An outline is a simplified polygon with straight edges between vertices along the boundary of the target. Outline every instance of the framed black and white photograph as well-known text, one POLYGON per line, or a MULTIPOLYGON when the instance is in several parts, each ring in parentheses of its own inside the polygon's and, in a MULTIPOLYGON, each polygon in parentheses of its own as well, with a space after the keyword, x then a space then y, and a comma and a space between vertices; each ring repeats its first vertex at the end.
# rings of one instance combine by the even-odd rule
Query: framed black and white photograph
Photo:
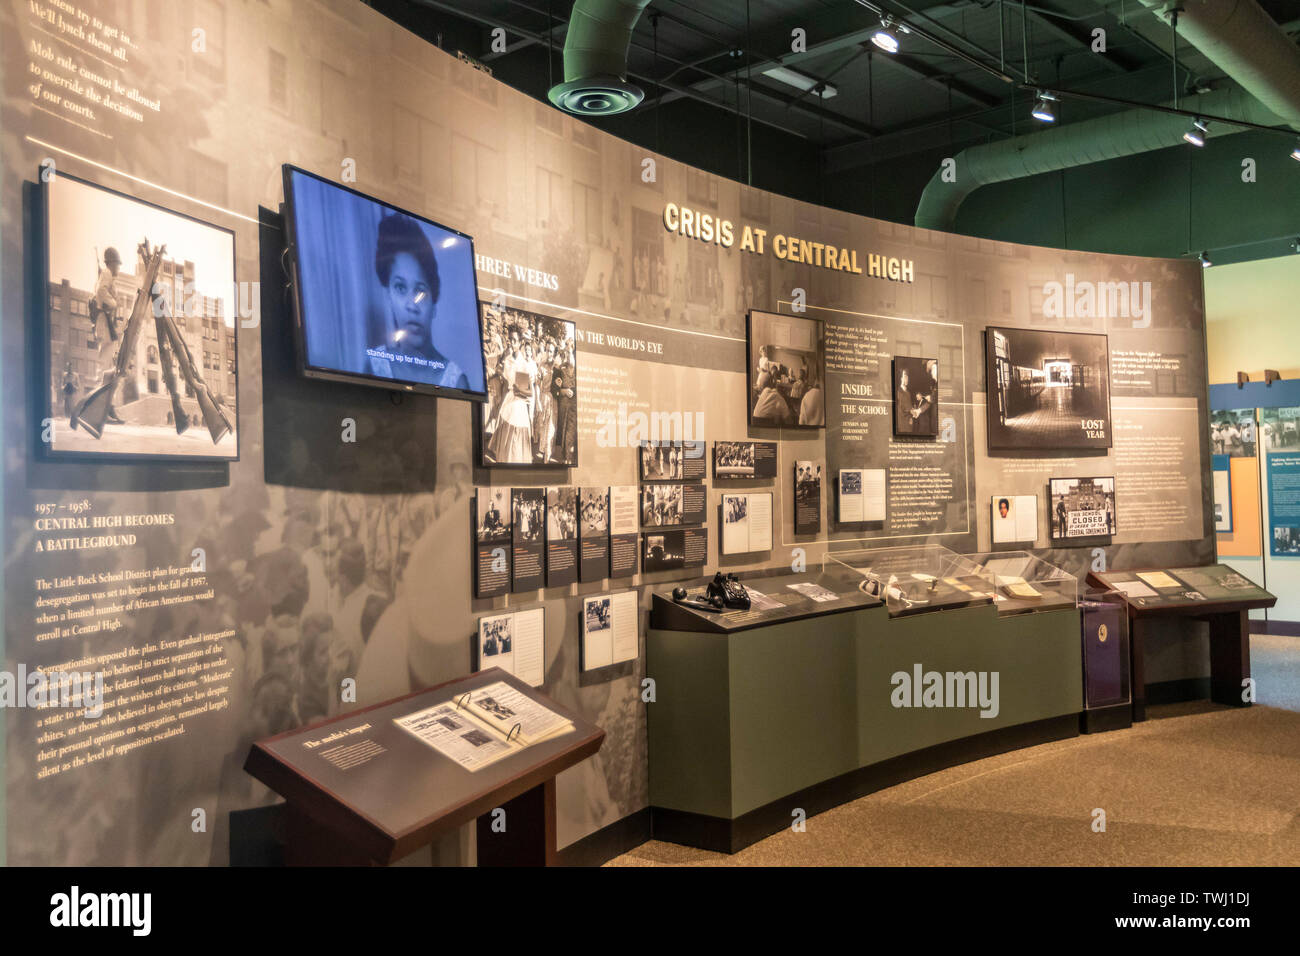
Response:
POLYGON ((750 426, 812 429, 825 427, 824 366, 824 349, 822 323, 816 319, 751 311, 747 319, 748 379, 748 396, 747 403, 750 426))
POLYGON ((677 441, 642 441, 639 448, 639 473, 642 481, 690 481, 703 479, 706 473, 705 442, 701 440, 677 441))
POLYGON ((479 488, 476 496, 477 514, 477 538, 480 543, 497 542, 509 542, 511 538, 511 523, 512 503, 510 499, 510 489, 502 487, 479 488))
POLYGON ((60 172, 44 181, 46 257, 42 345, 47 415, 54 425, 42 435, 41 452, 51 458, 174 460, 236 460, 239 456, 237 327, 240 295, 235 276, 235 233, 60 172))
POLYGON ((1115 477, 1053 478, 1049 484, 1051 537, 1056 541, 1077 538, 1111 537, 1116 533, 1115 477))
POLYGON ((577 489, 569 486, 556 486, 548 489, 546 510, 548 534, 548 539, 554 541, 574 540, 578 537, 577 528, 577 489))
POLYGON ((646 527, 667 526, 675 526, 683 524, 683 486, 679 484, 642 485, 642 507, 641 524, 646 527))
POLYGON ((642 570, 647 573, 661 571, 682 569, 686 563, 686 543, 684 531, 648 533, 643 536, 643 547, 642 570))
POLYGON ((516 542, 542 543, 546 525, 545 489, 515 489, 512 502, 514 526, 514 537, 516 542))
POLYGON ((578 463, 577 430, 577 363, 575 323, 512 308, 496 308, 485 303, 482 307, 483 346, 487 372, 488 402, 475 407, 481 465, 485 467, 575 467, 578 463))
POLYGON ((580 533, 583 538, 608 534, 609 506, 609 488, 583 487, 580 493, 580 533))
POLYGON ((794 530, 796 534, 817 534, 820 530, 821 522, 822 473, 823 467, 821 462, 808 460, 796 461, 794 475, 794 491, 795 501, 794 530))
POLYGON ((988 438, 990 451, 1106 449, 1112 445, 1108 340, 1106 335, 990 327, 987 331, 986 351, 988 438))
POLYGON ((773 442, 741 441, 719 441, 714 443, 713 472, 715 478, 724 479, 772 478, 776 476, 777 455, 777 444, 773 442))
POLYGON ((639 450, 640 476, 643 481, 681 480, 683 476, 684 450, 680 443, 666 442, 660 443, 642 442, 639 450))
POLYGON ((938 412, 939 372, 937 359, 910 356, 895 356, 892 362, 894 415, 894 436, 899 437, 937 437, 939 417, 938 412))

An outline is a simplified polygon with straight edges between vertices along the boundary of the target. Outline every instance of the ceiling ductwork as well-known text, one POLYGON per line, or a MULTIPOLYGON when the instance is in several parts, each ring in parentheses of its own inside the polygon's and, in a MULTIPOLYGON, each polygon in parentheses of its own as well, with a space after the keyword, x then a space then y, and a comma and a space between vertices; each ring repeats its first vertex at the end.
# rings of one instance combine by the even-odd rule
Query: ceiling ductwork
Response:
MULTIPOLYGON (((955 182, 944 182, 942 171, 936 173, 925 188, 915 215, 916 227, 951 231, 961 203, 979 187, 1165 148, 1180 143, 1190 124, 1187 116, 1138 109, 962 150, 956 157, 955 182)), ((1245 89, 1217 91, 1177 103, 1178 108, 1263 126, 1290 126, 1300 130, 1300 49, 1254 0, 1184 0, 1178 16, 1178 32, 1245 89)), ((1241 132, 1240 128, 1210 122, 1209 136, 1241 132)), ((1145 6, 1159 13, 1172 6, 1160 0, 1140 0, 1145 6)))
POLYGON ((563 54, 565 81, 551 88, 548 95, 551 102, 559 108, 578 115, 612 115, 633 109, 644 99, 644 92, 626 79, 628 52, 634 26, 651 0, 577 0, 570 15, 563 54))
POLYGON ((1300 49, 1255 0, 1181 0, 1177 4, 1159 0, 1139 0, 1143 5, 1168 22, 1172 11, 1177 10, 1177 33, 1288 125, 1300 130, 1300 49))
MULTIPOLYGON (((1132 110, 962 150, 955 158, 955 181, 944 182, 942 169, 934 175, 924 190, 915 217, 916 227, 951 231, 960 205, 972 192, 983 186, 1166 148, 1181 143, 1190 123, 1187 117, 1177 114, 1132 110)), ((1246 92, 1234 89, 1208 93, 1195 99, 1195 108, 1211 115, 1267 126, 1280 125, 1282 121, 1246 92)), ((1211 123, 1207 133, 1211 136, 1240 132, 1240 128, 1211 123)))

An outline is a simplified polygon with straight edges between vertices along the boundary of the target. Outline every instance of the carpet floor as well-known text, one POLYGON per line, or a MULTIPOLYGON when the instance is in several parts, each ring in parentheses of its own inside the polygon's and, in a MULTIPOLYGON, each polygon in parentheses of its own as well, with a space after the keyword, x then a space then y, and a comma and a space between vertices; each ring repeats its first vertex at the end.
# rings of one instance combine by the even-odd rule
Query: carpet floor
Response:
POLYGON ((1244 710, 1201 701, 1148 708, 1150 719, 1127 730, 1075 737, 957 766, 867 796, 808 819, 805 832, 783 831, 730 856, 652 840, 607 863, 611 866, 948 866, 1123 866, 1300 865, 1300 638, 1252 637, 1252 663, 1260 704, 1244 710), (1098 809, 1105 812, 1105 832, 1093 830, 1098 809))

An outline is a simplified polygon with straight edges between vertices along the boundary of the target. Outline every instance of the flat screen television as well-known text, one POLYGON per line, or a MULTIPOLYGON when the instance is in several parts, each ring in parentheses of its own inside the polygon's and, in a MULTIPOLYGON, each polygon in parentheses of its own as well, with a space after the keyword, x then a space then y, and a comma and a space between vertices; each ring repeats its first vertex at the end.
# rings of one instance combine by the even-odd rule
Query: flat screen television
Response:
POLYGON ((287 164, 283 168, 287 227, 296 315, 295 336, 301 372, 308 377, 484 402, 487 392, 472 237, 287 164))

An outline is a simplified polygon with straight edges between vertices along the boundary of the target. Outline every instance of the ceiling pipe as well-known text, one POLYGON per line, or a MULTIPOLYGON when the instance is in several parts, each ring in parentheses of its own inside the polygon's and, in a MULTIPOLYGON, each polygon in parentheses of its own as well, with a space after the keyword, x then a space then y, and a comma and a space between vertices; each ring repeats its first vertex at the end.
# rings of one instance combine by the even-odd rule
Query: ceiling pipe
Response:
POLYGON ((547 96, 555 106, 578 115, 611 115, 631 110, 642 102, 645 93, 627 79, 628 53, 634 27, 650 0, 577 0, 570 14, 563 53, 565 81, 551 88, 547 96))
MULTIPOLYGON (((917 227, 950 231, 962 202, 974 191, 983 186, 1161 149, 1179 144, 1190 123, 1186 115, 1136 109, 961 150, 955 158, 955 176, 952 182, 944 181, 944 169, 935 173, 923 192, 914 220, 917 227)), ((1180 108, 1263 126, 1280 126, 1283 121, 1245 91, 1229 89, 1209 93, 1180 103, 1180 108)), ((1237 127, 1210 123, 1209 136, 1224 135, 1242 131, 1237 127)))
MULTIPOLYGON (((1177 105, 1186 110, 1193 110, 1263 126, 1289 126, 1300 130, 1300 50, 1279 25, 1253 0, 1182 0, 1171 4, 1161 0, 1139 0, 1144 6, 1168 18, 1177 12, 1179 33, 1244 89, 1217 91, 1177 105)), ((982 186, 1177 145, 1187 128, 1187 117, 1138 109, 971 148, 956 155, 956 181, 944 182, 942 170, 936 173, 924 189, 914 220, 918 227, 950 231, 964 198, 982 186)), ((1220 124, 1210 127, 1210 136, 1240 131, 1220 124)))
POLYGON ((1139 0, 1143 5, 1168 22, 1176 11, 1178 34, 1288 125, 1300 130, 1300 48, 1255 0, 1181 0, 1176 4, 1163 0, 1139 0))

